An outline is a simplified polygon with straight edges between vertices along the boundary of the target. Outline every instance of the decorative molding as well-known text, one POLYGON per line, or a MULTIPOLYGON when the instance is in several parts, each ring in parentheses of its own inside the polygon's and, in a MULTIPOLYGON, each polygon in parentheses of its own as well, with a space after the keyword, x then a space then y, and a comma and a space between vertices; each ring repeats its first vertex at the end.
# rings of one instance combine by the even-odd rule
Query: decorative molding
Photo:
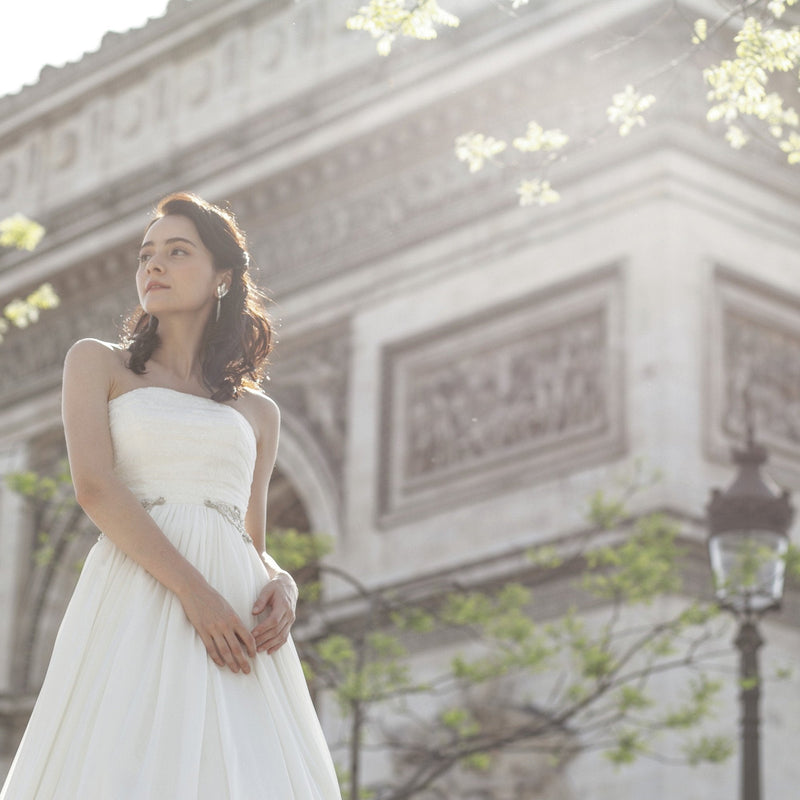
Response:
MULTIPOLYGON (((153 26, 151 35, 139 30, 126 37, 111 38, 103 45, 108 57, 114 49, 127 55, 128 73, 120 73, 113 62, 98 66, 93 81, 106 79, 101 91, 87 91, 58 108, 31 118, 21 106, 18 127, 12 128, 14 116, 6 117, 0 155, 0 205, 41 213, 40 197, 57 196, 61 202, 89 193, 151 163, 171 158, 193 144, 235 129, 252 110, 276 105, 291 91, 303 88, 311 78, 307 70, 296 69, 306 51, 307 25, 290 25, 284 14, 287 4, 240 2, 228 8, 201 2, 188 6, 185 12, 192 25, 176 26, 172 23, 153 26), (274 28, 291 41, 276 63, 264 68, 262 38, 274 28), (126 43, 137 36, 146 38, 151 57, 142 65, 126 43), (248 89, 247 104, 239 96, 236 86, 248 89), (275 76, 280 75, 281 91, 276 91, 275 76)), ((57 104, 59 87, 54 86, 54 100, 57 104)), ((304 19, 308 10, 295 12, 304 19)))
MULTIPOLYGON (((547 91, 546 74, 556 73, 573 82, 574 52, 565 49, 548 55, 548 71, 534 68, 545 55, 539 38, 530 40, 539 47, 519 65, 477 76, 472 84, 446 94, 433 62, 419 66, 401 58, 392 68, 394 90, 389 96, 376 95, 382 71, 373 56, 366 66, 340 41, 347 31, 334 29, 335 11, 314 2, 292 10, 296 24, 289 27, 284 5, 258 8, 243 0, 213 29, 211 8, 196 6, 196 37, 176 48, 173 22, 129 34, 171 57, 151 59, 148 67, 118 76, 100 93, 85 96, 30 123, 32 130, 0 149, 0 205, 35 212, 27 200, 58 198, 42 217, 49 236, 34 254, 4 254, 0 266, 20 272, 67 238, 86 236, 125 214, 143 210, 167 189, 217 180, 229 185, 245 164, 252 164, 251 185, 235 186, 218 200, 230 198, 241 219, 253 215, 259 226, 250 225, 254 252, 269 269, 273 292, 291 292, 381 257, 516 203, 505 173, 495 169, 473 176, 452 155, 453 138, 483 118, 501 122, 498 134, 512 136, 525 129, 527 97, 547 91), (300 68, 310 45, 322 47, 320 58, 336 62, 336 69, 322 81, 300 68), (291 166, 281 172, 258 171, 280 151, 293 154, 273 163, 291 166), (304 137, 323 140, 323 129, 332 134, 324 143, 297 150, 304 137), (348 115, 353 120, 350 138, 333 132, 348 115), (403 91, 428 100, 399 104, 403 91)), ((596 127, 595 118, 578 102, 565 111, 564 124, 578 140, 596 127)), ((536 31, 532 14, 508 29, 515 46, 536 31)), ((127 47, 128 35, 103 46, 105 51, 127 47)), ((703 97, 698 95, 692 108, 702 118, 703 97)), ((197 1, 175 10, 189 17, 197 1)), ((469 29, 476 43, 481 40, 481 26, 469 29)), ((448 70, 460 62, 448 54, 448 70)), ((691 98, 681 98, 683 114, 691 98)))
POLYGON ((484 190, 484 203, 478 202, 472 194, 476 181, 448 152, 445 156, 422 161, 399 173, 383 176, 369 187, 351 189, 347 195, 316 202, 293 215, 261 228, 253 246, 269 265, 270 284, 274 291, 281 293, 299 290, 320 280, 366 263, 374 263, 389 254, 455 227, 475 217, 477 208, 486 211, 486 201, 512 206, 514 197, 504 196, 500 172, 479 182, 484 190))
POLYGON ((131 284, 101 296, 75 295, 55 310, 43 313, 39 322, 29 329, 10 331, 0 349, 0 408, 5 408, 29 397, 54 388, 60 384, 64 359, 70 346, 79 339, 87 337, 102 338, 114 341, 118 338, 118 325, 136 299, 131 284))
POLYGON ((756 438, 769 449, 771 460, 779 463, 779 468, 793 473, 795 479, 800 479, 800 297, 780 292, 773 287, 719 265, 714 272, 708 376, 707 439, 709 455, 714 459, 729 464, 731 445, 742 446, 746 436, 745 392, 749 394, 756 438))
POLYGON ((596 271, 506 305, 485 309, 476 316, 384 347, 379 497, 378 510, 380 524, 390 525, 407 518, 435 512, 456 503, 492 495, 618 456, 625 450, 622 343, 622 272, 617 266, 596 271))

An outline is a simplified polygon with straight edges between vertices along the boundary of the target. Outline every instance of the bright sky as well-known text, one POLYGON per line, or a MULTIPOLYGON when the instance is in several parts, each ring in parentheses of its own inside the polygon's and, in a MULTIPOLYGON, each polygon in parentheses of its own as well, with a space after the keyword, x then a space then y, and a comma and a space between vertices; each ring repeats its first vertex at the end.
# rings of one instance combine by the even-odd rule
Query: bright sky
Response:
POLYGON ((23 85, 36 83, 41 68, 47 64, 58 66, 78 60, 84 53, 98 50, 103 35, 108 31, 121 32, 144 25, 148 18, 160 17, 164 14, 168 0, 7 0, 0 10, 0 96, 17 92, 23 85))

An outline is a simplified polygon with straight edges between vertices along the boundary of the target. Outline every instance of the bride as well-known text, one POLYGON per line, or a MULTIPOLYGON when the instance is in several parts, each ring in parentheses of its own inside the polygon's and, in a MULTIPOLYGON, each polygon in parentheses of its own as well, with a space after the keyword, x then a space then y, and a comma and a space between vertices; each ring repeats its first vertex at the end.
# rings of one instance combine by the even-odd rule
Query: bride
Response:
POLYGON ((250 276, 245 238, 231 214, 190 194, 180 193, 163 198, 144 234, 135 278, 141 307, 129 318, 124 346, 87 339, 75 343, 66 356, 63 385, 63 420, 77 500, 102 533, 88 557, 59 631, 45 682, 0 797, 9 800, 340 800, 337 779, 289 633, 294 619, 297 585, 265 552, 266 496, 278 446, 279 410, 258 388, 271 346, 271 329, 250 276))

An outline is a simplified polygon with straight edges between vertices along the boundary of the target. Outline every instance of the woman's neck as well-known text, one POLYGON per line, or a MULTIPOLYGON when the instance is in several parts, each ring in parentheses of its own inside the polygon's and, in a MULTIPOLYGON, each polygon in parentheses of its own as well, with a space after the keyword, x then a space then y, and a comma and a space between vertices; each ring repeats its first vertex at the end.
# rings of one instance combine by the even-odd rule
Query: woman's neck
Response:
POLYGON ((158 331, 160 344, 149 360, 161 370, 179 382, 188 385, 192 384, 203 385, 202 370, 202 339, 205 325, 198 325, 196 316, 186 322, 172 318, 159 321, 158 331))

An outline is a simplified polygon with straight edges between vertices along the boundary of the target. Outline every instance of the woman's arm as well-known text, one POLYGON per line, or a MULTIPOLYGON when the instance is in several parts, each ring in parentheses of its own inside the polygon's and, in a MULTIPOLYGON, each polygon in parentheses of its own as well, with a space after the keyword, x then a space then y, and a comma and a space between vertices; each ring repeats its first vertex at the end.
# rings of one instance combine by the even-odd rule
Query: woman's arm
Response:
POLYGON ((281 568, 266 551, 265 541, 267 495, 269 480, 276 462, 280 422, 280 414, 277 406, 272 400, 261 395, 251 394, 249 398, 252 412, 249 416, 257 431, 258 448, 253 480, 245 521, 245 527, 271 578, 270 582, 261 590, 253 608, 253 614, 258 615, 269 609, 267 617, 252 629, 258 651, 274 652, 287 641, 294 620, 298 593, 296 584, 290 574, 281 568))
POLYGON ((251 670, 246 654, 255 655, 255 640, 231 607, 169 541, 135 497, 116 476, 113 469, 113 452, 108 419, 108 400, 116 387, 115 377, 123 367, 116 352, 109 345, 93 340, 81 340, 71 348, 65 360, 62 401, 62 412, 71 472, 77 501, 96 525, 114 544, 178 597, 189 619, 200 635, 212 659, 220 666, 228 665, 234 672, 251 670))

